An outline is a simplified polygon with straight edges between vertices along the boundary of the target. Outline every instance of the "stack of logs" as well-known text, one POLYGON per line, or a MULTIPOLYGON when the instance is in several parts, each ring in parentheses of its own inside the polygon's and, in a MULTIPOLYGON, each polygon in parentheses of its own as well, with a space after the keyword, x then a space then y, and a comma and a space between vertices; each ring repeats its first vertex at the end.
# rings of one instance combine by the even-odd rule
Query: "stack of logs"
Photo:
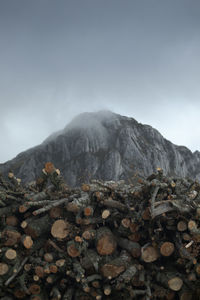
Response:
POLYGON ((71 189, 66 185, 59 172, 52 163, 47 163, 36 182, 23 187, 11 170, 6 178, 0 177, 0 299, 5 300, 21 299, 42 300, 115 299, 164 299, 168 300, 175 299, 187 300, 200 299, 200 183, 187 179, 164 177, 162 169, 158 168, 156 173, 145 179, 139 179, 136 184, 127 184, 123 181, 113 181, 105 182, 98 180, 93 180, 88 184, 84 184, 79 188, 71 189))

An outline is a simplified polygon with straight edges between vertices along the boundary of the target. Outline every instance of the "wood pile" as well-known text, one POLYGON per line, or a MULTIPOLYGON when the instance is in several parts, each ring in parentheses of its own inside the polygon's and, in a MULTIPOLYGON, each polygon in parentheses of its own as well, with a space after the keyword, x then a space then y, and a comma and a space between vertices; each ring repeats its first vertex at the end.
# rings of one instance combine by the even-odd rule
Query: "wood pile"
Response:
POLYGON ((127 184, 123 181, 113 181, 105 182, 98 180, 93 180, 88 184, 83 184, 80 188, 70 189, 63 180, 59 172, 52 163, 47 163, 36 182, 24 187, 20 185, 20 180, 10 171, 6 180, 0 175, 0 299, 5 300, 21 299, 42 300, 49 299, 53 300, 126 299, 164 299, 168 300, 175 299, 187 300, 200 299, 200 183, 188 179, 172 178, 164 176, 162 170, 158 167, 157 172, 146 179, 139 179, 136 184, 127 184))

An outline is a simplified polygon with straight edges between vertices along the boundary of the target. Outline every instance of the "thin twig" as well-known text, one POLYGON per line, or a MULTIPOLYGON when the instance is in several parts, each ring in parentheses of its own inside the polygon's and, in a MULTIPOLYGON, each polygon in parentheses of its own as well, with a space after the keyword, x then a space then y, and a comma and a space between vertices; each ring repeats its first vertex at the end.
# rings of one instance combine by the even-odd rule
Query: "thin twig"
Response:
POLYGON ((5 286, 8 286, 19 273, 22 269, 25 264, 29 258, 30 257, 26 257, 22 262, 20 266, 16 272, 9 278, 8 279, 5 283, 5 286))

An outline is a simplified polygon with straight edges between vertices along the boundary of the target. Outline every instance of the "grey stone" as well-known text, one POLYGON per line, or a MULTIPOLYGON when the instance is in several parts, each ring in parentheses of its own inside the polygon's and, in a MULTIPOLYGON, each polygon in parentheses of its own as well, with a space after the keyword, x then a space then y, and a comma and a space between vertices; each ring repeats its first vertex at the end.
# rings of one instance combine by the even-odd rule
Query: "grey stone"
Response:
POLYGON ((195 179, 200 179, 200 151, 193 152, 183 146, 178 146, 165 139, 157 130, 148 125, 139 124, 135 119, 126 117, 107 111, 102 111, 95 113, 83 113, 74 118, 73 121, 62 130, 51 135, 40 145, 21 153, 11 160, 3 164, 0 164, 0 169, 3 174, 7 174, 11 168, 17 177, 21 178, 24 183, 35 180, 44 166, 45 162, 49 161, 53 162, 56 167, 60 169, 69 186, 76 186, 91 179, 114 180, 130 180, 137 174, 143 176, 147 176, 154 172, 157 167, 161 167, 166 175, 188 177, 195 179))

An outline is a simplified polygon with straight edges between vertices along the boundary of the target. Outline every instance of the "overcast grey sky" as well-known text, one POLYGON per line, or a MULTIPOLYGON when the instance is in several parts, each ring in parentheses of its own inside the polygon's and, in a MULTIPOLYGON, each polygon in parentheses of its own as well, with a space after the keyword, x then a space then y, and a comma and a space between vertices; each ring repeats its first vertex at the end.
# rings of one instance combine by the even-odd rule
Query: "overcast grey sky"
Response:
POLYGON ((177 144, 187 146, 193 151, 200 150, 200 41, 200 0, 60 0, 0 0, 0 134, 1 138, 0 157, 0 163, 12 158, 20 152, 40 143, 51 133, 64 127, 73 117, 81 112, 108 109, 121 114, 133 117, 139 122, 151 125, 157 129, 168 139, 177 144))

